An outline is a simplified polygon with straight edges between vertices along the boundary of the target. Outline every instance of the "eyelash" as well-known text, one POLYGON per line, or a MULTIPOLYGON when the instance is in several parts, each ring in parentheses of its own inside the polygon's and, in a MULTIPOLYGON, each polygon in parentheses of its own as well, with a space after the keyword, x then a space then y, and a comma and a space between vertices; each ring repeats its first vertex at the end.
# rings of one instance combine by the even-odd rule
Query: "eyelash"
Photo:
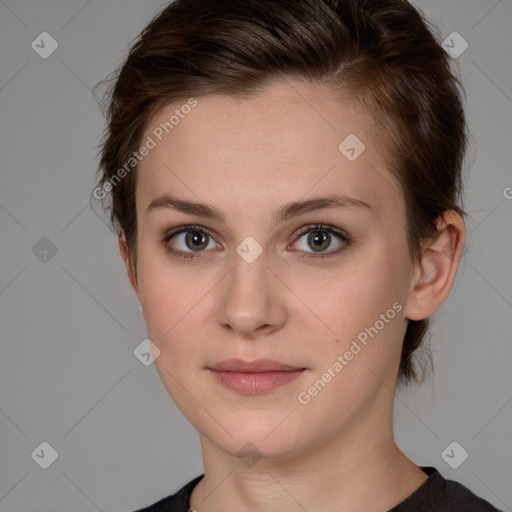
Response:
MULTIPOLYGON (((308 225, 298 233, 296 241, 309 232, 320 231, 334 235, 342 242, 342 246, 335 251, 322 253, 310 253, 306 252, 299 257, 309 259, 327 258, 336 255, 352 244, 352 238, 342 231, 332 226, 321 224, 308 225)), ((213 235, 205 228, 195 225, 187 225, 176 229, 166 234, 162 241, 167 250, 173 257, 190 259, 195 258, 202 258, 197 255, 204 251, 200 251, 197 253, 186 253, 181 251, 177 251, 169 248, 168 243, 174 236, 192 231, 205 234, 214 239, 213 235)))

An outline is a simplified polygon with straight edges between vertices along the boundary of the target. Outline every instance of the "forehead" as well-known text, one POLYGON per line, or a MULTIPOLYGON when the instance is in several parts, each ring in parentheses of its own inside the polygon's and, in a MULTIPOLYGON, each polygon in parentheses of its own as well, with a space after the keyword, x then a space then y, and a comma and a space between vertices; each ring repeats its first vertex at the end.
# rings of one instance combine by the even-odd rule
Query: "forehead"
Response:
POLYGON ((384 210, 390 203, 397 205, 398 186, 386 169, 385 152, 379 143, 378 134, 372 132, 373 121, 346 98, 336 97, 332 91, 317 85, 289 82, 267 87, 263 92, 249 98, 235 98, 227 95, 215 94, 194 98, 197 103, 193 108, 183 108, 187 100, 176 102, 163 108, 150 120, 143 139, 151 137, 156 145, 139 164, 137 200, 145 205, 164 193, 180 194, 191 200, 204 197, 218 206, 243 202, 250 208, 296 200, 305 196, 337 192, 369 202, 376 211, 384 210))

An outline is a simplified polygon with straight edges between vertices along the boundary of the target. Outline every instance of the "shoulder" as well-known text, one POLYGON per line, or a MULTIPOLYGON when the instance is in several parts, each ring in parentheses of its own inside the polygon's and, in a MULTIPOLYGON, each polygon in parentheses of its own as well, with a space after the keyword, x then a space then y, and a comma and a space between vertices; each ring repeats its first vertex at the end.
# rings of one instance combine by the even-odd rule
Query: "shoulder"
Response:
POLYGON ((453 480, 445 479, 437 469, 433 467, 423 467, 421 468, 428 476, 427 480, 414 492, 407 498, 389 512, 429 511, 430 512, 501 512, 491 504, 476 495, 465 486, 453 480))
POLYGON ((203 474, 190 481, 174 494, 164 498, 153 504, 145 508, 138 510, 134 512, 188 512, 190 499, 192 491, 199 481, 203 478, 204 474, 203 474))
POLYGON ((476 495, 466 487, 455 481, 444 479, 445 485, 445 492, 448 502, 451 506, 450 510, 463 510, 466 512, 501 512, 487 501, 476 495))

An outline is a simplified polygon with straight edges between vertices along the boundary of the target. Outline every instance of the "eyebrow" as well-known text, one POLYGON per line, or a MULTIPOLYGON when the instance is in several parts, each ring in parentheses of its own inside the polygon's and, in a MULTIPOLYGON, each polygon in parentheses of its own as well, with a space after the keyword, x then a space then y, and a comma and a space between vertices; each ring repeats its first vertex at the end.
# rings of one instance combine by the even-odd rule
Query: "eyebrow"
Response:
MULTIPOLYGON (((367 203, 361 200, 341 195, 329 195, 331 196, 310 199, 305 201, 296 201, 288 203, 280 207, 273 215, 273 220, 275 224, 306 213, 331 208, 363 208, 368 210, 373 213, 372 207, 367 203)), ((225 224, 225 218, 224 214, 211 205, 193 202, 176 198, 167 194, 153 200, 146 210, 146 215, 153 211, 160 209, 167 209, 183 213, 207 218, 216 219, 225 224)))

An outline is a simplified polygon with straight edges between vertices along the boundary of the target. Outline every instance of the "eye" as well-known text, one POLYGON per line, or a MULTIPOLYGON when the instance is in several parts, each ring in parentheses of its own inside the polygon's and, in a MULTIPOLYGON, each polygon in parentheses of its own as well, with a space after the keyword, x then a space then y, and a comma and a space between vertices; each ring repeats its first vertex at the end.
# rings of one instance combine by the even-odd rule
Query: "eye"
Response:
POLYGON ((188 258, 200 257, 197 253, 204 252, 205 249, 212 249, 219 246, 213 239, 211 234, 206 230, 198 226, 190 225, 192 226, 184 226, 165 235, 162 241, 166 246, 168 251, 174 256, 188 258), (169 243, 173 239, 172 245, 179 248, 177 250, 173 249, 169 243))
POLYGON ((333 256, 337 254, 353 242, 349 235, 331 226, 325 226, 321 224, 307 226, 304 230, 299 233, 299 241, 307 235, 307 237, 299 246, 299 250, 305 252, 304 258, 317 258, 333 256), (330 248, 333 244, 333 237, 338 240, 337 245, 337 249, 326 252, 326 249, 330 248), (312 253, 308 252, 308 248, 312 248, 312 253))
MULTIPOLYGON (((325 226, 321 224, 317 224, 308 226, 300 232, 298 241, 308 235, 305 241, 300 244, 299 251, 305 253, 300 257, 307 258, 319 258, 333 256, 337 254, 352 243, 352 239, 349 235, 338 229, 331 226, 325 226), (333 244, 333 237, 337 242, 337 249, 326 252, 326 249, 330 248, 333 244), (307 251, 312 247, 312 252, 307 251)), ((165 235, 162 242, 172 256, 184 258, 200 258, 204 252, 208 249, 220 248, 221 246, 215 242, 211 233, 203 227, 193 225, 179 227, 165 235)), ((298 243, 297 240, 294 245, 298 243)))

